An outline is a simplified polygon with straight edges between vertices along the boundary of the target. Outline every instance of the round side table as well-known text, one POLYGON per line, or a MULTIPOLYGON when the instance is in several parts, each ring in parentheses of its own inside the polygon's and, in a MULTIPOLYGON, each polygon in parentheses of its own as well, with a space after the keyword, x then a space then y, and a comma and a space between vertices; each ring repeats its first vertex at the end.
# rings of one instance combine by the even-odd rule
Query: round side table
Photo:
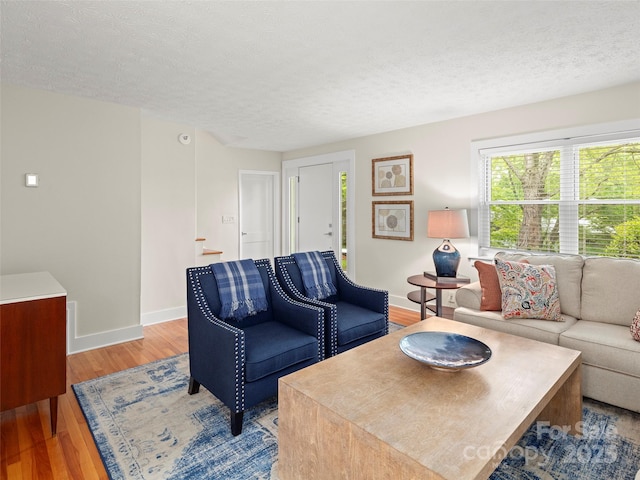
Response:
POLYGON ((427 277, 423 274, 411 276, 407 278, 407 282, 412 285, 419 286, 420 290, 410 292, 406 297, 410 300, 420 304, 420 312, 421 320, 426 319, 426 310, 428 309, 438 317, 442 317, 442 290, 457 289, 469 284, 468 280, 459 282, 453 281, 444 283, 433 280, 427 277), (435 295, 426 291, 428 289, 435 289, 435 295), (428 304, 435 299, 435 307, 428 304))

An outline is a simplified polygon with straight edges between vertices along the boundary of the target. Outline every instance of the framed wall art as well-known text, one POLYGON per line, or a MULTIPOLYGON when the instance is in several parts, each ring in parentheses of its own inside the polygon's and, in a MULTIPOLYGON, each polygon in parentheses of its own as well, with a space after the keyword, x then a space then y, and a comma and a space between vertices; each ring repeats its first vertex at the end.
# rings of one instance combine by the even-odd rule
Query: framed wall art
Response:
POLYGON ((413 241, 413 201, 374 201, 372 204, 372 237, 374 238, 413 241))
POLYGON ((375 159, 372 160, 372 196, 393 195, 413 195, 413 154, 404 155, 375 159))

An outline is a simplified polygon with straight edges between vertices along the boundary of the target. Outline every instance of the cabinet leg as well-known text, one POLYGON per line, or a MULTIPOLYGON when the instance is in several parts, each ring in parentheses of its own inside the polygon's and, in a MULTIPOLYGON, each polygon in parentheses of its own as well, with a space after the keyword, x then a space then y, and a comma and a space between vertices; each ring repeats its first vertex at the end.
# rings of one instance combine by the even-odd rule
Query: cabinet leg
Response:
POLYGON ((56 396, 54 397, 50 397, 49 401, 50 405, 50 418, 51 430, 52 436, 56 436, 57 426, 58 402, 58 397, 56 396))

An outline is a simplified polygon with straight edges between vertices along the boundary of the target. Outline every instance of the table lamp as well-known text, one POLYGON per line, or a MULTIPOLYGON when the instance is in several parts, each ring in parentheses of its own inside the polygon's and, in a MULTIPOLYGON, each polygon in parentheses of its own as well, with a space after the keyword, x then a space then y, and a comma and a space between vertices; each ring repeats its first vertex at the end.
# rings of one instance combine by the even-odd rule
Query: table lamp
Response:
POLYGON ((458 210, 450 210, 448 207, 443 210, 434 210, 428 212, 427 235, 430 238, 440 238, 444 239, 442 243, 433 253, 433 259, 435 266, 437 277, 457 277, 457 270, 460 260, 460 253, 449 240, 453 238, 465 238, 469 237, 469 232, 467 214, 466 209, 458 210))

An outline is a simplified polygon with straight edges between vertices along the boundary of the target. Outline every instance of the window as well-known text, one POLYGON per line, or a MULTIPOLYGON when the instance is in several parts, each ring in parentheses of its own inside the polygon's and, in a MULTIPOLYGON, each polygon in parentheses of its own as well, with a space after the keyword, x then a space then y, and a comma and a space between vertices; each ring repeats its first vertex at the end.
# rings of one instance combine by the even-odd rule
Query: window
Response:
POLYGON ((479 209, 479 245, 481 252, 496 250, 513 250, 640 258, 640 129, 625 132, 584 135, 517 144, 494 145, 478 149, 481 166, 481 189, 479 209))

